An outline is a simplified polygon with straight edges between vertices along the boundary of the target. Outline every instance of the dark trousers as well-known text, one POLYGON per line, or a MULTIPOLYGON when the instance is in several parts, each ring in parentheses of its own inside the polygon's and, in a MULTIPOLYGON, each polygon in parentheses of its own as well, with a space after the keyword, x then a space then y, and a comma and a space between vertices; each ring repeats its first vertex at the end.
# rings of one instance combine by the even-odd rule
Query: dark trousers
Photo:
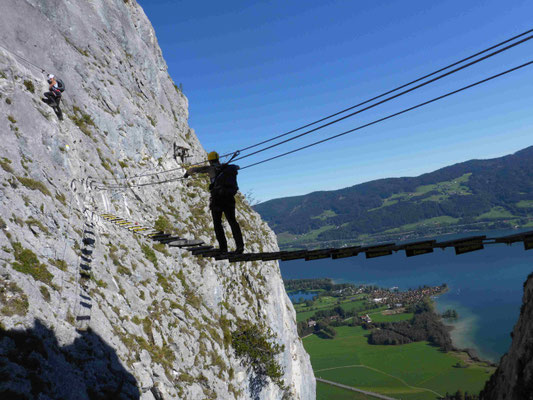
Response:
POLYGON ((62 111, 59 106, 61 100, 61 96, 57 96, 52 92, 45 92, 44 95, 46 98, 46 103, 53 107, 58 117, 59 117, 62 121, 63 117, 62 111))
POLYGON ((222 200, 212 199, 211 206, 211 210, 215 233, 221 251, 227 251, 228 249, 227 242, 222 223, 222 214, 224 214, 231 228, 233 236, 235 240, 237 249, 243 249, 244 244, 241 230, 235 216, 235 201, 233 197, 230 199, 224 199, 222 200))
POLYGON ((56 96, 53 92, 45 92, 44 95, 45 96, 47 100, 47 104, 51 105, 53 107, 59 107, 59 105, 61 98, 60 96, 56 96))

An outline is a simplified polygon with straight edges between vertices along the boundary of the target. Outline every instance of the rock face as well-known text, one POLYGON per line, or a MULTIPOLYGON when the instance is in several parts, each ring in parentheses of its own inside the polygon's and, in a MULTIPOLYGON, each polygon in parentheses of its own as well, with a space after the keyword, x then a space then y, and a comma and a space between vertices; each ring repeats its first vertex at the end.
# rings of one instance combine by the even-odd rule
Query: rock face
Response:
MULTIPOLYGON (((315 399, 315 381, 309 359, 296 332, 295 312, 285 292, 277 262, 231 263, 195 257, 183 249, 165 247, 101 219, 102 213, 110 213, 216 246, 209 210, 206 178, 175 180, 185 172, 173 156, 173 145, 189 148, 188 164, 205 160, 205 152, 188 123, 187 99, 171 80, 153 29, 139 5, 133 0, 3 0, 0 25, 0 134, 3 141, 0 150, 0 383, 0 398, 131 399, 315 399), (41 68, 60 77, 67 87, 61 105, 65 118, 61 123, 51 108, 38 98, 48 88, 41 68), (79 274, 89 272, 88 280, 79 274)), ((277 251, 275 236, 239 193, 237 197, 237 219, 241 222, 247 251, 277 251)))
POLYGON ((480 399, 485 400, 529 400, 533 399, 533 274, 530 274, 524 285, 523 303, 521 309, 519 319, 512 332, 512 343, 508 352, 501 358, 499 366, 486 385, 484 389, 480 394, 480 399))

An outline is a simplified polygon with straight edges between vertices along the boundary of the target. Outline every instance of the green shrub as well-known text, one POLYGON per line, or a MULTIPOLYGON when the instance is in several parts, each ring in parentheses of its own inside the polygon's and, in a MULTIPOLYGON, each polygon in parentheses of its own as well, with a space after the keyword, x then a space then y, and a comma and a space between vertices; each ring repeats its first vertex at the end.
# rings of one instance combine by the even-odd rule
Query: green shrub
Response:
POLYGON ((172 287, 170 283, 169 283, 167 279, 163 274, 159 273, 157 273, 157 282, 163 290, 167 293, 171 293, 172 291, 172 287))
POLYGON ((59 259, 48 259, 49 264, 53 265, 54 266, 63 271, 66 271, 68 266, 65 260, 59 259))
POLYGON ((47 287, 45 286, 40 286, 40 290, 41 294, 43 297, 45 301, 50 302, 51 298, 50 292, 49 292, 47 287))
POLYGON ((2 307, 0 310, 0 314, 7 316, 11 316, 16 315, 24 316, 27 314, 29 307, 29 303, 27 297, 24 293, 21 288, 17 286, 15 282, 11 282, 5 286, 0 284, 0 304, 2 307))
POLYGON ((92 118, 89 114, 85 113, 77 106, 73 106, 74 115, 69 115, 70 118, 79 129, 85 134, 90 137, 92 137, 92 132, 89 126, 95 127, 95 124, 92 118))
POLYGON ((56 194, 55 198, 59 201, 64 205, 66 206, 67 204, 66 200, 66 196, 62 193, 56 193, 56 194))
POLYGON ((29 227, 33 226, 37 226, 41 231, 48 235, 50 233, 47 227, 45 227, 43 223, 40 221, 32 217, 30 217, 25 221, 28 226, 29 227))
POLYGON ((237 356, 243 359, 252 369, 256 375, 265 377, 266 376, 281 387, 285 387, 282 379, 283 373, 282 369, 274 357, 284 350, 284 346, 278 344, 272 341, 276 338, 270 330, 264 326, 245 321, 240 320, 236 330, 232 332, 232 340, 231 342, 237 356))
POLYGON ((35 93, 35 88, 33 82, 29 80, 25 80, 24 83, 23 83, 27 90, 32 93, 35 93))
POLYGON ((9 114, 8 119, 11 123, 15 124, 17 121, 14 117, 13 115, 10 115, 9 114))
POLYGON ((11 105, 12 104, 12 100, 10 98, 6 98, 5 100, 6 104, 11 105))
POLYGON ((148 245, 147 244, 143 244, 141 247, 141 249, 146 258, 151 262, 152 262, 155 267, 157 267, 158 266, 157 257, 155 253, 152 248, 148 245))
POLYGON ((25 248, 18 242, 12 244, 14 252, 15 262, 11 263, 14 269, 19 272, 31 275, 36 280, 49 284, 52 282, 53 275, 48 270, 45 265, 40 263, 37 255, 30 250, 25 248))
POLYGON ((166 244, 161 243, 157 243, 153 245, 153 248, 157 251, 163 254, 168 256, 169 255, 166 244))
POLYGON ((162 215, 157 218, 157 219, 154 224, 154 229, 164 232, 172 232, 174 229, 174 227, 166 216, 162 215))

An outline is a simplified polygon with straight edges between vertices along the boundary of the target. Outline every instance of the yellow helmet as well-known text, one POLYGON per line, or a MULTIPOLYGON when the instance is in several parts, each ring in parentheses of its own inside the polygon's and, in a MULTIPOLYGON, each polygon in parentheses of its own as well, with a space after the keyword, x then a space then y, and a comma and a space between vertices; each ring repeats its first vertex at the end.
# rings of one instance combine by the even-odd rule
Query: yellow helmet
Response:
POLYGON ((208 161, 212 161, 219 160, 219 154, 215 151, 213 151, 208 154, 208 161))

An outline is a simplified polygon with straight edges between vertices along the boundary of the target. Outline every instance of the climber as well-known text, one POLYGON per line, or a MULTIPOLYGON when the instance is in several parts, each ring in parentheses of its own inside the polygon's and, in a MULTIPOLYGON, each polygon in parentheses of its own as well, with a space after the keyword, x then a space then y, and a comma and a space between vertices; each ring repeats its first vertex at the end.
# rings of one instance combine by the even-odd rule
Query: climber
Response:
POLYGON ((235 216, 235 199, 234 197, 238 190, 236 176, 239 168, 237 165, 225 164, 221 164, 219 160, 219 156, 217 152, 213 151, 208 154, 209 165, 190 168, 185 172, 184 179, 195 173, 207 173, 210 178, 209 190, 211 195, 210 200, 210 206, 216 237, 219 244, 219 249, 220 253, 228 253, 228 247, 222 223, 222 214, 224 214, 231 228, 236 244, 236 250, 232 254, 242 254, 244 250, 244 244, 241 230, 235 216))
POLYGON ((44 93, 45 98, 42 99, 42 101, 48 104, 53 108, 57 115, 60 120, 63 120, 62 112, 59 106, 61 100, 62 92, 66 89, 61 79, 57 79, 53 74, 49 74, 47 78, 47 82, 49 83, 49 91, 44 93))

